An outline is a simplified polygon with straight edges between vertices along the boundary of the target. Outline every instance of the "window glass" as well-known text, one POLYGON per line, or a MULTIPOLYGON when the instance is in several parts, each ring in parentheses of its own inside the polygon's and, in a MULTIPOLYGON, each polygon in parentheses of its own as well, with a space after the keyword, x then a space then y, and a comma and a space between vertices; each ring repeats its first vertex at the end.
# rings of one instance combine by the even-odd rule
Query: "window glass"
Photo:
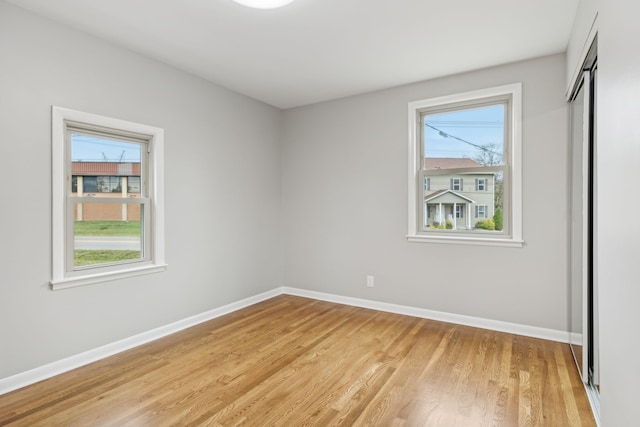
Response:
POLYGON ((143 242, 142 238, 144 225, 142 212, 143 206, 135 204, 75 203, 74 208, 77 219, 79 215, 87 220, 74 220, 73 261, 74 268, 83 268, 90 266, 140 260, 142 259, 143 242), (125 221, 119 219, 124 209, 131 219, 125 221))
POLYGON ((140 193, 140 175, 145 143, 125 141, 111 136, 78 132, 71 132, 71 170, 73 175, 71 192, 77 197, 91 195, 91 199, 73 203, 73 269, 85 269, 89 267, 110 264, 124 263, 143 259, 144 249, 144 207, 140 202, 123 199, 122 186, 124 180, 128 183, 124 196, 129 192, 140 193), (119 203, 112 203, 115 199, 119 203))
POLYGON ((82 192, 85 193, 94 193, 98 191, 97 188, 97 177, 95 176, 83 176, 82 179, 82 192))
POLYGON ((427 213, 430 204, 439 212, 441 204, 451 214, 446 217, 435 217, 429 221, 425 221, 425 231, 436 230, 478 232, 486 232, 485 228, 478 230, 475 219, 491 217, 498 210, 503 209, 502 202, 503 175, 502 170, 488 170, 483 167, 504 166, 505 136, 505 104, 501 102, 496 104, 436 113, 427 112, 422 115, 423 135, 423 161, 424 179, 431 183, 430 189, 425 187, 424 194, 427 213), (456 221, 464 218, 463 212, 471 205, 473 209, 482 205, 481 216, 477 215, 469 221, 456 221), (453 194, 442 193, 448 189, 456 193, 453 194), (465 187, 465 177, 468 181, 465 187))
POLYGON ((130 193, 140 193, 140 189, 141 181, 140 176, 129 176, 127 179, 127 192, 130 193))

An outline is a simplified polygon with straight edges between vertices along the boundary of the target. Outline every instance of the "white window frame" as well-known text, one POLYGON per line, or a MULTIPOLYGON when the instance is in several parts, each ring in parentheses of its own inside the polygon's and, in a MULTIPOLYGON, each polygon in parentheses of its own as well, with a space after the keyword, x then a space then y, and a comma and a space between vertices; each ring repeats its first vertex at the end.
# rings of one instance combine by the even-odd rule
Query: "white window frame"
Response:
POLYGON ((478 192, 485 192, 487 191, 488 183, 488 179, 486 178, 476 178, 475 185, 475 191, 478 192))
POLYGON ((430 178, 425 176, 424 179, 423 184, 424 182, 424 191, 430 191, 430 178))
POLYGON ((464 212, 466 208, 466 205, 458 204, 455 207, 454 217, 457 219, 464 219, 464 212))
MULTIPOLYGON (((52 278, 50 282, 52 291, 164 271, 166 267, 165 261, 164 208, 164 129, 84 112, 53 106, 52 111, 52 278), (69 208, 69 191, 71 187, 70 152, 67 130, 68 125, 89 129, 93 128, 108 129, 115 135, 119 133, 132 133, 145 136, 148 148, 147 172, 148 184, 148 200, 132 199, 128 201, 147 205, 145 212, 145 235, 146 244, 144 257, 136 261, 113 265, 97 266, 91 268, 73 269, 69 258, 73 253, 72 241, 73 235, 73 207, 69 208)), ((76 197, 74 200, 83 201, 76 197)))
POLYGON ((522 236, 522 83, 514 83, 501 86, 423 100, 408 102, 408 231, 407 238, 409 242, 432 243, 445 243, 516 247, 522 247, 524 243, 522 236), (506 222, 509 228, 499 235, 452 233, 425 233, 420 230, 420 220, 422 205, 421 200, 424 196, 421 183, 423 175, 423 161, 422 144, 420 140, 422 136, 422 111, 426 109, 461 108, 465 105, 479 105, 491 98, 510 97, 510 107, 507 126, 508 133, 505 143, 509 144, 506 150, 508 163, 505 172, 509 179, 505 191, 505 208, 503 214, 508 216, 506 222))

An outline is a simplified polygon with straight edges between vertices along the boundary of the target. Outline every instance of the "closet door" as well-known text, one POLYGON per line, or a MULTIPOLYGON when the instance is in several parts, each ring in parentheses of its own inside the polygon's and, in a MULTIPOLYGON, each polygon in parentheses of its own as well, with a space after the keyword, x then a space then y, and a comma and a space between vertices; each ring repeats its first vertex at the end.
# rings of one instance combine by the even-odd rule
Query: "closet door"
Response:
POLYGON ((597 130, 596 126, 597 122, 596 118, 597 114, 597 62, 592 67, 590 74, 591 83, 590 86, 591 99, 590 106, 590 119, 591 123, 590 134, 590 156, 591 182, 589 191, 591 204, 590 211, 591 224, 590 229, 590 243, 591 243, 589 260, 591 267, 589 287, 589 296, 588 307, 590 316, 589 323, 589 346, 590 350, 589 359, 589 365, 590 373, 589 383, 599 391, 600 382, 599 361, 599 320, 597 254, 597 239, 596 241, 598 219, 597 214, 597 169, 597 130))
POLYGON ((588 295, 589 267, 589 227, 590 221, 589 202, 589 154, 590 114, 589 101, 591 97, 590 88, 590 71, 585 71, 571 102, 571 229, 570 316, 570 343, 583 381, 588 383, 588 361, 589 349, 588 345, 589 321, 588 295))

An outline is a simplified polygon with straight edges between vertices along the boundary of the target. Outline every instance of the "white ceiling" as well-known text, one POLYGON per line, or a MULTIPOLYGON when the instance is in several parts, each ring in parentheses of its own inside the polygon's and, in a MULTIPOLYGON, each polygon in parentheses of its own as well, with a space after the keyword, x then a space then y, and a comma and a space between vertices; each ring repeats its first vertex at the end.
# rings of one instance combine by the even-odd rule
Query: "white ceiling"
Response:
POLYGON ((579 0, 297 0, 281 9, 265 10, 251 9, 226 0, 6 0, 6 1, 169 64, 231 89, 280 108, 288 108, 491 66, 565 51, 579 0))

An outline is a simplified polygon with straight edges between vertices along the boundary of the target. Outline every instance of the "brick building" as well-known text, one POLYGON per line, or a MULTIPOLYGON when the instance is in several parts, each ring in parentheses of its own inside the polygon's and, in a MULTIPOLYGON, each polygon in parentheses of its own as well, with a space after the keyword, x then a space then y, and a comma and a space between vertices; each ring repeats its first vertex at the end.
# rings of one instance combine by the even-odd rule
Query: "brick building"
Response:
MULTIPOLYGON (((118 198, 129 197, 133 198, 140 197, 141 189, 141 182, 140 163, 126 162, 72 162, 72 173, 71 194, 77 196, 92 196, 98 198, 118 198)), ((116 220, 127 221, 140 221, 140 204, 123 204, 77 203, 74 209, 74 217, 76 221, 116 220)))

